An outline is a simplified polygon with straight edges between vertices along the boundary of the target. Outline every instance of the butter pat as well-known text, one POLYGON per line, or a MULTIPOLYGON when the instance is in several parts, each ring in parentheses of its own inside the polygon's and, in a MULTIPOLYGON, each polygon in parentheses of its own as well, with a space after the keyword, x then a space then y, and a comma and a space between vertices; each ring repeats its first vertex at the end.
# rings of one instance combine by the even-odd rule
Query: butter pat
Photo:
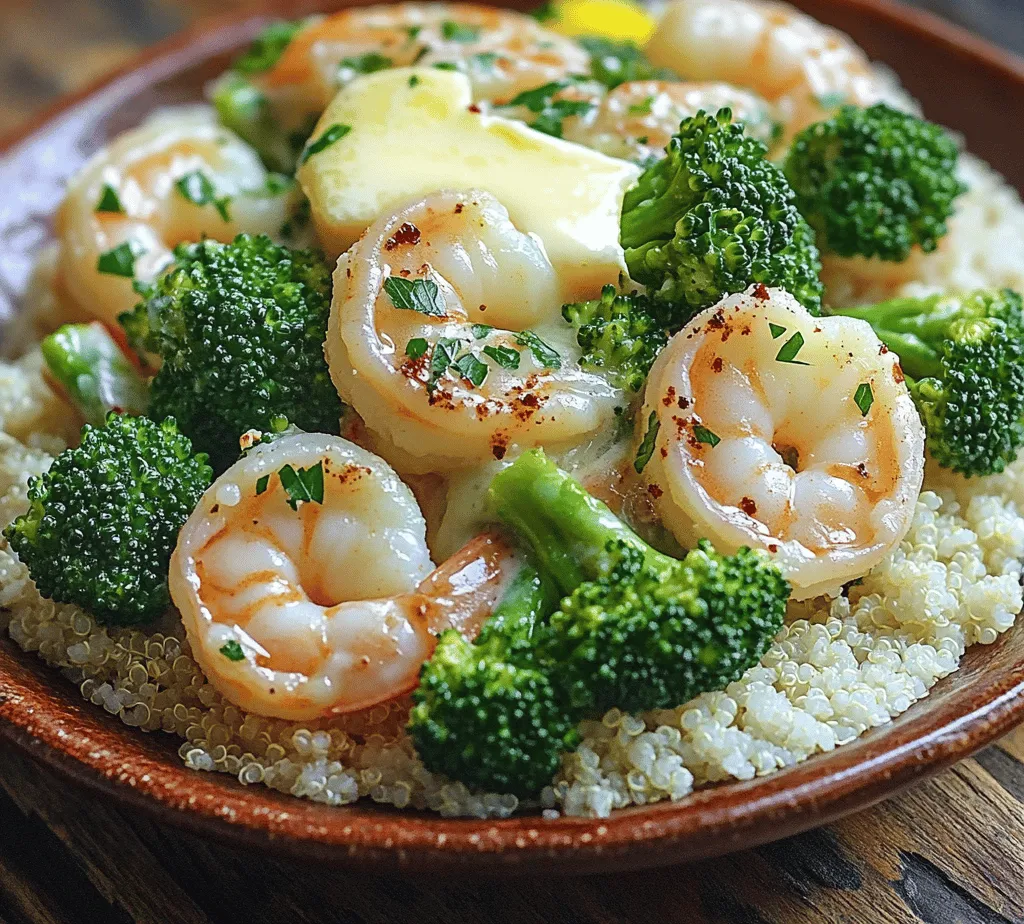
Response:
POLYGON ((445 189, 489 191, 506 207, 516 227, 539 237, 562 282, 564 299, 595 297, 603 284, 614 283, 625 268, 618 238, 622 198, 639 174, 637 166, 533 130, 516 121, 472 111, 470 82, 460 73, 429 68, 401 68, 361 77, 342 89, 327 108, 311 138, 315 140, 335 124, 350 126, 348 134, 308 159, 297 174, 308 199, 321 245, 335 256, 345 251, 375 219, 427 194, 445 189))

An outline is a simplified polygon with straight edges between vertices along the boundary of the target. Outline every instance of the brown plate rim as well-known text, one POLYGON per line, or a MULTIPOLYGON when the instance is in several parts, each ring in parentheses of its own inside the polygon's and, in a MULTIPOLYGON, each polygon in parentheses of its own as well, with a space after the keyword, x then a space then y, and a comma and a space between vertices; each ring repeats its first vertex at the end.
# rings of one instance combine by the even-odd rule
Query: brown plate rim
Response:
MULTIPOLYGON (((885 735, 886 749, 863 760, 844 747, 768 777, 700 790, 681 802, 621 810, 606 819, 520 817, 499 821, 447 819, 428 814, 325 807, 262 791, 255 798, 242 786, 175 767, 189 779, 175 784, 131 765, 138 755, 129 745, 120 753, 101 747, 59 715, 36 707, 46 699, 25 685, 30 672, 6 642, 0 652, 0 736, 74 783, 104 793, 128 807, 195 832, 331 864, 357 864, 425 871, 469 867, 479 871, 575 872, 635 868, 711 856, 794 834, 874 803, 976 751, 1024 720, 1024 665, 1019 665, 1002 681, 982 682, 970 703, 953 696, 916 721, 870 733, 885 735)), ((129 94, 133 84, 149 84, 184 67, 240 45, 268 16, 290 16, 314 6, 300 0, 261 3, 242 14, 209 18, 143 52, 123 67, 53 104, 0 142, 0 158, 77 105, 111 92, 129 94)), ((931 14, 883 0, 827 0, 828 5, 868 14, 890 29, 923 33, 947 53, 966 58, 1024 92, 1024 61, 931 14)))

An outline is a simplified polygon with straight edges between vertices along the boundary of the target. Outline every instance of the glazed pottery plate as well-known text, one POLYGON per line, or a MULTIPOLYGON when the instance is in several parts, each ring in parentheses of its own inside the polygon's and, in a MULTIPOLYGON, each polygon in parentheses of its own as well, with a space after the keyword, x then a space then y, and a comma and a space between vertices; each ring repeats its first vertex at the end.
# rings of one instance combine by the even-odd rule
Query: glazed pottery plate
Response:
MULTIPOLYGON (((589 871, 657 865, 723 853, 790 835, 874 803, 986 745, 1024 719, 1024 617, 994 645, 970 647, 961 668, 896 721, 834 751, 768 777, 702 789, 681 801, 619 811, 604 820, 526 816, 499 821, 444 819, 432 814, 388 811, 363 802, 345 808, 331 808, 241 784, 227 775, 198 773, 185 768, 176 754, 177 740, 161 734, 141 734, 81 699, 76 688, 5 638, 0 642, 0 734, 68 778, 103 792, 128 807, 184 827, 330 863, 354 862, 419 869, 464 867, 541 871, 589 871)), ((313 11, 313 4, 279 2, 266 6, 264 15, 211 23, 170 40, 98 85, 61 102, 5 146, 0 171, 0 315, 16 313, 35 252, 46 240, 67 179, 94 150, 158 106, 200 99, 202 88, 271 17, 292 17, 313 11)), ((1024 166, 1013 127, 1024 123, 1024 67, 1014 59, 934 18, 875 0, 801 0, 798 6, 851 34, 872 57, 890 63, 930 117, 964 133, 970 150, 989 161, 1019 188, 1024 186, 1024 166)))

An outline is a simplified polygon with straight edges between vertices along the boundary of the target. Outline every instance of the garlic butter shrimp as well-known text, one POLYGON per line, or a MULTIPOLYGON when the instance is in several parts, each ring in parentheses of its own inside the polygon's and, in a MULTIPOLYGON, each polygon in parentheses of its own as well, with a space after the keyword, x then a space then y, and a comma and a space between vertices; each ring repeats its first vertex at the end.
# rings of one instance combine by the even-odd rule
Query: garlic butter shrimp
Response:
POLYGON ((268 187, 268 175, 255 152, 235 135, 217 124, 213 111, 199 106, 169 110, 152 118, 138 128, 125 132, 90 160, 74 178, 55 221, 59 248, 55 284, 87 314, 115 326, 118 314, 132 309, 138 300, 132 281, 151 282, 171 261, 174 246, 208 237, 228 243, 240 232, 277 234, 295 206, 295 192, 289 187, 274 195, 268 187))
POLYGON ((444 472, 514 455, 512 449, 574 444, 612 424, 623 394, 600 376, 580 370, 574 329, 562 319, 559 281, 539 239, 516 228, 500 202, 483 192, 439 192, 376 222, 339 262, 325 349, 333 381, 343 399, 362 417, 382 454, 404 472, 444 472))
POLYGON ((680 122, 702 110, 713 113, 724 107, 731 107, 735 122, 743 122, 746 133, 770 146, 777 134, 777 127, 770 104, 753 93, 722 83, 676 83, 652 80, 623 83, 595 103, 589 113, 565 119, 563 136, 567 139, 593 148, 611 156, 642 163, 663 157, 671 136, 679 130, 680 122))
POLYGON ((645 50, 655 65, 672 68, 697 81, 715 80, 750 88, 775 105, 786 143, 804 127, 828 117, 842 104, 865 106, 882 101, 904 109, 909 103, 890 77, 875 69, 862 50, 846 36, 787 5, 773 0, 672 0, 645 50))
POLYGON ((296 35, 272 69, 254 79, 269 101, 276 116, 297 128, 320 114, 340 87, 366 69, 366 60, 372 60, 374 68, 412 65, 451 65, 465 72, 472 83, 474 100, 507 101, 522 91, 589 70, 589 56, 576 42, 543 28, 535 19, 516 12, 471 4, 407 3, 350 9, 310 23, 296 35))
POLYGON ((437 633, 453 626, 472 638, 494 606, 508 572, 510 549, 494 537, 483 536, 434 572, 425 540, 425 522, 410 491, 381 459, 340 437, 300 433, 252 450, 211 486, 181 531, 170 567, 170 591, 181 616, 194 654, 210 681, 230 702, 252 713, 297 721, 363 709, 406 693, 415 686, 421 665, 432 653, 437 633), (284 480, 288 473, 318 476, 305 501, 298 501, 284 480))
POLYGON ((798 600, 837 590, 843 584, 864 574, 901 540, 909 527, 924 474, 924 432, 895 356, 882 346, 868 325, 845 318, 814 318, 785 291, 756 286, 701 313, 669 342, 652 369, 638 426, 637 441, 644 439, 637 464, 661 521, 685 547, 706 536, 724 553, 745 545, 769 550, 783 567, 798 600))

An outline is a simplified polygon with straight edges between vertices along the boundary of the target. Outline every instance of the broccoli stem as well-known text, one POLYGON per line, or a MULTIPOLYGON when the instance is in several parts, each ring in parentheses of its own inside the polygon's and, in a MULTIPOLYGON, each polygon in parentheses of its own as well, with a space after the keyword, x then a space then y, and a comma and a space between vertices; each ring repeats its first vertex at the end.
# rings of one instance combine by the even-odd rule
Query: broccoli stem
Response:
POLYGON ((603 557, 609 541, 620 541, 644 554, 647 565, 655 567, 666 566, 675 561, 651 548, 599 501, 546 457, 542 450, 532 450, 523 454, 514 464, 495 475, 490 488, 491 503, 498 516, 530 544, 545 571, 557 584, 563 593, 568 594, 585 581, 594 579, 601 573, 603 557))
POLYGON ((558 594, 552 582, 541 573, 531 560, 522 562, 506 587, 482 631, 477 644, 482 645, 493 639, 517 639, 530 640, 538 624, 554 610, 558 602, 558 594))

